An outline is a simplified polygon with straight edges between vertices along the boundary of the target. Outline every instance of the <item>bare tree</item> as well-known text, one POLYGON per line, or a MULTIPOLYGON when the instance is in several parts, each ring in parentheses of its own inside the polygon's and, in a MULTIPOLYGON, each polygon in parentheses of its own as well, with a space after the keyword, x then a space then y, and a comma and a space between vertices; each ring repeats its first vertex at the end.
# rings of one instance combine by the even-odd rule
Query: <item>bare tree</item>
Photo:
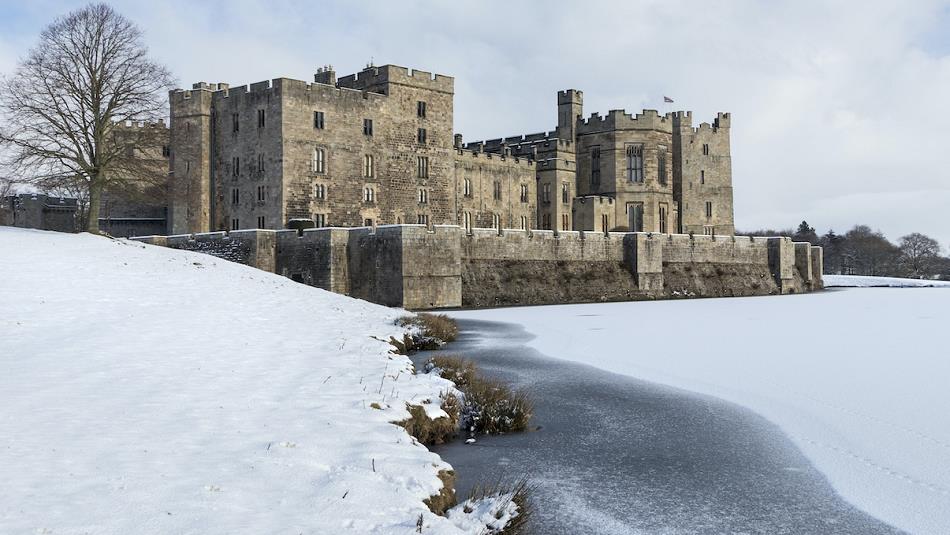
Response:
POLYGON ((935 274, 940 257, 940 244, 935 240, 920 233, 912 233, 899 239, 900 261, 905 271, 910 275, 916 278, 931 277, 935 274))
POLYGON ((142 155, 161 143, 166 131, 163 127, 151 127, 167 115, 167 92, 174 84, 168 69, 150 59, 142 40, 142 31, 106 4, 92 4, 56 20, 42 32, 39 42, 20 63, 14 73, 0 81, 0 142, 7 146, 8 163, 19 179, 46 190, 74 189, 83 192, 80 197, 88 199, 87 231, 98 232, 99 209, 103 191, 111 184, 130 181, 160 184, 167 180, 167 170, 155 165, 155 159, 142 155))

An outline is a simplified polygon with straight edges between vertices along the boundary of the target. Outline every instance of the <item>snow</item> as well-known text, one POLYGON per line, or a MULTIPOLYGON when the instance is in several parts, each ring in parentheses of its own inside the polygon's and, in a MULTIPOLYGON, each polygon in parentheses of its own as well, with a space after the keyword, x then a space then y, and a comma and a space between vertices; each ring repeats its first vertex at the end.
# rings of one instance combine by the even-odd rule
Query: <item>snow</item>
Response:
POLYGON ((945 331, 950 322, 950 292, 937 288, 903 289, 874 287, 785 296, 526 307, 450 313, 455 317, 521 324, 536 337, 529 344, 548 356, 585 363, 606 370, 717 397, 748 407, 779 426, 823 473, 845 499, 874 516, 914 534, 950 534, 950 370, 945 331))
MULTIPOLYGON (((451 519, 433 515, 422 501, 441 489, 438 471, 452 468, 392 423, 409 416, 405 403, 422 404, 431 416, 442 415, 437 396, 454 385, 434 375, 414 375, 407 357, 389 354, 388 337, 402 335, 394 320, 406 313, 304 286, 278 276, 208 256, 121 240, 0 227, 0 480, 0 532, 74 534, 185 533, 414 533, 421 514, 426 534, 479 533, 486 527, 471 515, 453 509, 451 519)), ((488 510, 512 517, 508 496, 477 503, 479 515, 488 510)))
POLYGON ((902 278, 888 277, 864 276, 836 275, 823 275, 823 280, 826 287, 950 287, 950 281, 940 281, 902 278))

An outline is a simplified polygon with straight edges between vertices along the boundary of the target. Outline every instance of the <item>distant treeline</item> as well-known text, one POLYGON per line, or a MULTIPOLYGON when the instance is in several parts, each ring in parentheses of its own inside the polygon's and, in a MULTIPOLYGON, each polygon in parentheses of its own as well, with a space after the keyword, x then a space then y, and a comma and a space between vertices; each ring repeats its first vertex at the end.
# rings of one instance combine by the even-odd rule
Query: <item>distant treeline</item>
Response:
POLYGON ((831 229, 821 236, 804 220, 797 229, 737 231, 736 235, 757 236, 788 236, 797 241, 805 241, 824 247, 824 274, 884 276, 950 280, 950 257, 943 256, 940 245, 936 240, 921 233, 912 233, 900 238, 897 244, 892 243, 879 231, 875 231, 865 225, 857 225, 845 234, 837 234, 831 229))

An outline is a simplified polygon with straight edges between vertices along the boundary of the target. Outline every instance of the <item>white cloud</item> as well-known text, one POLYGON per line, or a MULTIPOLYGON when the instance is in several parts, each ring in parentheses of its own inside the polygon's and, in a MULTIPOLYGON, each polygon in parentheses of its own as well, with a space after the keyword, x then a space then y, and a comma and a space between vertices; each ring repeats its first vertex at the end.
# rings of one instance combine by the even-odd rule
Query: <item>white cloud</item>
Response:
MULTIPOLYGON (((950 3, 944 0, 842 2, 741 0, 698 4, 684 0, 608 1, 591 0, 581 3, 408 0, 393 2, 238 0, 202 3, 179 0, 146 3, 124 0, 113 3, 145 29, 153 53, 175 71, 184 87, 196 81, 225 81, 236 85, 282 76, 309 79, 317 67, 331 62, 341 74, 358 71, 370 58, 456 76, 456 129, 469 140, 547 130, 556 126, 555 91, 573 86, 585 91, 585 112, 663 107, 662 95, 675 97, 677 108, 693 109, 696 119, 710 121, 718 110, 733 112, 733 148, 737 222, 741 228, 793 226, 804 217, 822 232, 831 226, 840 231, 860 222, 879 227, 893 239, 910 230, 925 231, 950 245, 950 225, 942 214, 950 197, 950 174, 946 170, 950 133, 943 123, 950 114, 950 40, 942 30, 950 17, 950 3)), ((83 2, 56 2, 43 5, 46 14, 83 2)))

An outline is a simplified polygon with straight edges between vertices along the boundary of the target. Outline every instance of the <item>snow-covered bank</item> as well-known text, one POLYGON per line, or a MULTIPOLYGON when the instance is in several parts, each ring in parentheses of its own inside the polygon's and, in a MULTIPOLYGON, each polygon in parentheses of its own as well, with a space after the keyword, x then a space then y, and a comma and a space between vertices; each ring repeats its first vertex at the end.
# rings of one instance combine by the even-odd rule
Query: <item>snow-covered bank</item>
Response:
POLYGON ((946 281, 939 281, 915 279, 888 277, 864 276, 838 275, 823 275, 823 279, 825 287, 943 287, 950 288, 950 282, 946 281))
POLYGON ((942 534, 950 532, 950 390, 947 386, 950 369, 943 330, 950 321, 950 294, 945 289, 860 289, 791 296, 550 306, 455 312, 452 316, 520 324, 537 337, 530 344, 548 356, 586 363, 611 371, 719 397, 749 407, 780 426, 829 479, 845 499, 882 520, 913 533, 942 534))
POLYGON ((393 322, 402 312, 299 285, 284 278, 204 255, 85 235, 71 235, 0 227, 0 533, 412 533, 421 514, 427 533, 476 533, 475 515, 454 514, 451 520, 431 514, 422 501, 441 489, 438 471, 451 468, 391 422, 409 417, 405 402, 424 405, 431 416, 439 416, 438 394, 452 384, 433 375, 412 375, 409 358, 389 354, 388 337, 402 332, 393 322))

